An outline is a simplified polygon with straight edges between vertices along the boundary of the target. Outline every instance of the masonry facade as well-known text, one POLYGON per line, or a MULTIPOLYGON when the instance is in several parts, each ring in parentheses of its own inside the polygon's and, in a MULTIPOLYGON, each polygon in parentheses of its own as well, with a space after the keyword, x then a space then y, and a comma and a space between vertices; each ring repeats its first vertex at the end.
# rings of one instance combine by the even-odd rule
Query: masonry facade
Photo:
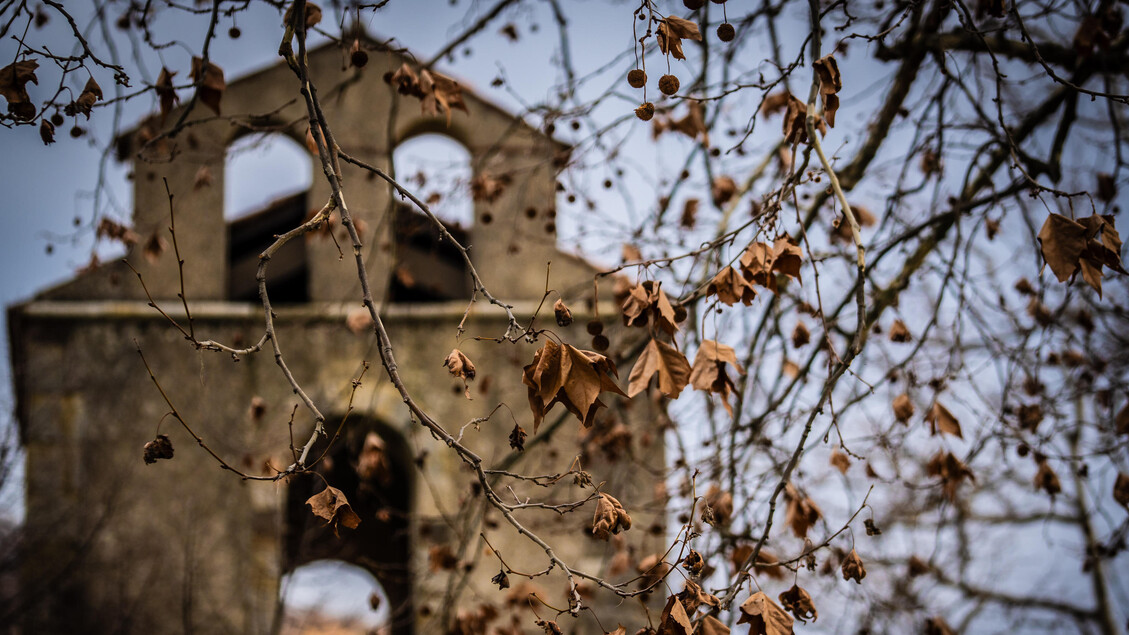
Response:
MULTIPOLYGON (((317 469, 347 495, 363 521, 337 538, 313 518, 303 501, 323 486, 312 475, 273 483, 246 482, 224 469, 176 423, 136 351, 140 349, 161 386, 188 424, 218 456, 250 474, 290 465, 291 428, 299 446, 313 426, 269 352, 240 356, 198 351, 149 304, 136 275, 123 263, 107 263, 8 309, 21 442, 27 453, 27 528, 23 583, 41 598, 25 617, 24 633, 266 633, 279 628, 279 579, 305 562, 332 557, 362 566, 380 580, 392 604, 392 632, 439 633, 461 609, 491 604, 532 630, 527 601, 511 602, 490 581, 499 563, 484 551, 480 533, 514 566, 545 567, 546 555, 485 505, 458 457, 414 422, 381 368, 372 331, 355 332, 346 327, 347 314, 360 305, 360 286, 351 257, 340 258, 334 241, 320 235, 292 243, 271 262, 268 272, 282 350, 293 373, 341 436, 317 469), (158 432, 170 436, 175 458, 146 466, 140 448, 158 432), (457 562, 452 568, 434 558, 448 550, 457 562), (361 469, 376 451, 381 469, 361 469), (354 390, 365 360, 372 366, 354 390)), ((636 502, 633 554, 661 549, 663 508, 655 493, 663 473, 662 438, 651 403, 642 403, 609 416, 635 432, 631 461, 583 451, 578 421, 545 422, 546 438, 515 455, 506 440, 515 420, 532 433, 520 372, 540 343, 511 345, 473 339, 504 332, 505 314, 479 301, 468 314, 466 335, 457 342, 454 329, 465 314, 470 286, 465 267, 425 220, 400 203, 385 183, 347 165, 343 175, 351 210, 364 230, 364 254, 406 385, 427 412, 453 430, 505 403, 479 430, 469 427, 465 439, 489 464, 537 474, 567 471, 578 452, 605 492, 636 502), (456 344, 477 363, 470 401, 440 363, 456 344)), ((122 142, 122 156, 133 165, 134 229, 143 240, 126 255, 163 311, 186 323, 178 295, 182 281, 198 337, 249 347, 264 333, 254 278, 260 249, 330 198, 318 161, 310 191, 273 204, 262 212, 228 223, 223 207, 225 155, 239 137, 271 129, 303 142, 306 118, 293 73, 282 63, 229 84, 221 102, 225 118, 197 107, 184 130, 169 140, 145 144, 162 126, 153 118, 122 142), (170 249, 170 191, 183 270, 170 249), (165 247, 158 256, 144 249, 154 236, 165 247), (211 185, 199 186, 201 169, 210 173, 211 185)), ((472 261, 492 292, 531 316, 549 282, 575 308, 577 324, 554 332, 582 348, 592 347, 583 326, 595 305, 589 265, 556 249, 556 169, 566 148, 482 99, 465 92, 467 111, 447 120, 421 115, 418 100, 398 95, 381 77, 406 61, 395 53, 379 53, 361 70, 349 68, 340 49, 328 46, 310 53, 310 68, 342 150, 386 170, 397 145, 423 132, 446 134, 468 148, 475 175, 504 175, 508 183, 495 200, 476 202, 473 226, 453 229, 471 248, 472 261)), ((604 574, 617 547, 590 538, 591 503, 576 513, 522 512, 521 521, 559 546, 561 556, 579 568, 604 574)), ((581 499, 589 492, 568 482, 547 490, 521 481, 506 484, 515 494, 560 502, 581 499)), ((563 602, 564 577, 557 572, 534 581, 552 604, 563 602)), ((608 597, 594 606, 606 624, 627 609, 608 597)), ((578 632, 602 632, 585 616, 562 625, 578 632)))

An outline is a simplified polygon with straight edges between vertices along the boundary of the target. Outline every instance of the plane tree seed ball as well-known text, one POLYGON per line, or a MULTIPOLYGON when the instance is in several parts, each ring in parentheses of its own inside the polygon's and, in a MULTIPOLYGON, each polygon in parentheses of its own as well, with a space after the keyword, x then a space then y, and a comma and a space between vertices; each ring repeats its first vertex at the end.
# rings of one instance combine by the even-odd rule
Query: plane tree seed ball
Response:
POLYGON ((680 83, 677 77, 673 75, 668 74, 661 77, 659 81, 659 87, 661 92, 667 95, 673 95, 679 91, 680 83))
POLYGON ((735 29, 731 23, 722 23, 717 30, 717 34, 720 40, 724 42, 729 42, 733 40, 735 36, 735 29))
POLYGON ((640 88, 644 86, 646 82, 646 73, 640 69, 634 69, 628 72, 628 82, 631 87, 636 88, 640 88))
POLYGON ((635 109, 635 114, 641 121, 648 121, 653 118, 655 109, 653 103, 649 102, 646 102, 635 109))

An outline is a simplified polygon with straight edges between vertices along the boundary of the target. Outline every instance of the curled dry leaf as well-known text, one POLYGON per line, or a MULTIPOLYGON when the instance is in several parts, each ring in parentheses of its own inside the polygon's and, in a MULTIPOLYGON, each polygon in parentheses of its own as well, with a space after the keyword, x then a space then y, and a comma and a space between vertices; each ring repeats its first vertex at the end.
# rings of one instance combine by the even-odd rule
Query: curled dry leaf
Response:
POLYGON ((528 387, 528 398, 534 418, 534 434, 546 414, 557 402, 562 404, 588 428, 592 425, 597 410, 605 406, 598 398, 600 393, 605 391, 626 396, 613 379, 618 373, 613 362, 599 353, 577 349, 567 344, 558 345, 551 341, 546 341, 545 345, 535 355, 532 363, 523 368, 523 383, 528 387))
MULTIPOLYGON (((807 106, 805 102, 786 92, 769 95, 764 101, 761 108, 766 114, 773 114, 782 112, 784 115, 782 125, 783 133, 788 144, 807 143, 808 139, 806 126, 807 106)), ((825 135, 827 131, 827 125, 818 113, 815 117, 815 129, 819 131, 821 135, 825 135)))
POLYGON ((712 525, 724 527, 731 523, 734 511, 733 499, 731 492, 723 491, 716 483, 711 485, 704 498, 704 501, 711 513, 713 520, 712 525))
POLYGON ((625 326, 642 327, 646 326, 649 322, 669 334, 675 333, 678 329, 676 312, 665 293, 661 288, 661 283, 648 280, 630 289, 627 296, 622 305, 623 318, 625 326))
POLYGON ((193 190, 198 190, 205 187, 209 187, 213 184, 214 180, 212 173, 207 164, 200 166, 194 177, 193 190))
POLYGON ((680 226, 687 229, 693 229, 696 223, 697 214, 700 204, 699 198, 690 198, 685 201, 680 219, 680 226))
POLYGON ((776 274, 782 274, 790 279, 800 280, 800 271, 803 256, 800 248, 790 236, 785 236, 775 240, 771 247, 763 242, 753 242, 748 245, 740 260, 742 271, 747 280, 776 292, 777 288, 776 274))
POLYGON ((462 89, 458 82, 453 79, 438 72, 430 70, 422 70, 419 77, 419 88, 423 95, 421 102, 421 110, 425 115, 438 116, 441 112, 445 115, 447 125, 450 126, 453 109, 461 110, 465 113, 469 112, 463 100, 462 89))
POLYGON ((658 374, 658 390, 671 399, 676 399, 690 380, 691 368, 685 356, 672 346, 656 339, 652 338, 638 358, 629 376, 628 397, 633 397, 646 389, 653 375, 658 374))
POLYGON ((810 342, 810 332, 806 326, 802 321, 798 321, 794 329, 791 338, 792 343, 794 348, 799 348, 810 342))
POLYGON ((822 517, 821 509, 810 498, 801 494, 794 486, 789 483, 785 486, 784 494, 787 502, 786 519, 796 536, 800 538, 805 538, 810 527, 822 517))
POLYGON ((1037 489, 1041 489, 1053 497, 1061 492, 1061 484, 1058 476, 1045 459, 1037 460, 1039 468, 1034 479, 1034 484, 1037 489))
POLYGON ((720 600, 715 596, 706 592, 697 584, 692 580, 686 580, 683 591, 678 594, 679 599, 682 603, 688 614, 693 615, 702 605, 717 609, 720 605, 720 600))
POLYGON ((831 450, 830 459, 830 464, 837 469, 843 474, 846 474, 850 466, 851 462, 849 456, 845 453, 836 448, 831 450))
POLYGON ((473 380, 476 375, 476 370, 474 365, 466 355, 456 348, 444 359, 443 366, 447 368, 451 375, 462 379, 467 392, 466 395, 469 400, 469 389, 466 382, 473 380))
POLYGON ((18 120, 30 120, 35 116, 36 108, 30 101, 26 88, 28 82, 38 85, 38 81, 35 73, 38 67, 38 63, 34 58, 13 63, 0 70, 0 94, 7 100, 7 112, 18 120))
POLYGON ((140 242, 141 237, 129 227, 113 220, 108 217, 103 217, 96 229, 96 237, 100 239, 107 239, 119 241, 125 246, 130 247, 140 242))
POLYGON ((686 60, 684 53, 681 40, 686 39, 701 41, 702 37, 697 24, 689 20, 673 16, 667 16, 660 24, 657 30, 657 40, 661 51, 665 54, 671 54, 675 59, 686 60))
POLYGON ((927 473, 931 476, 939 476, 942 481, 942 490, 946 498, 951 501, 955 500, 957 489, 964 479, 975 480, 974 476, 970 469, 950 452, 939 451, 926 466, 927 473))
POLYGON ((902 320, 899 319, 894 321, 890 328, 889 335, 889 340, 892 342, 901 343, 910 342, 912 338, 905 324, 902 320))
POLYGON ((763 591, 754 594, 740 605, 740 617, 737 622, 739 624, 750 623, 749 635, 790 635, 794 633, 793 629, 794 619, 778 605, 773 602, 763 591))
POLYGON ((41 121, 39 130, 41 139, 45 145, 49 145, 55 142, 55 127, 48 118, 43 118, 41 121))
POLYGON ((226 87, 223 70, 209 60, 205 66, 204 59, 193 56, 190 77, 197 85, 197 96, 199 100, 217 114, 221 114, 220 102, 226 87))
POLYGON ((1129 474, 1119 472, 1115 481, 1113 488, 1113 498, 1116 502, 1129 509, 1129 474))
POLYGON ((750 306, 752 302, 756 297, 757 293, 753 285, 740 274, 731 266, 727 266, 718 273, 709 283, 706 290, 706 297, 716 295, 719 301, 731 307, 739 301, 746 306, 750 306))
POLYGON ((163 126, 168 115, 179 100, 174 88, 172 79, 177 73, 163 67, 154 86, 156 92, 159 100, 160 110, 160 121, 163 126))
POLYGON ((361 519, 352 509, 344 494, 338 489, 328 485, 324 490, 310 497, 306 502, 314 515, 326 521, 327 525, 332 525, 335 535, 339 537, 339 527, 343 526, 350 529, 355 529, 359 524, 361 519))
POLYGON ((813 62, 813 67, 819 79, 821 97, 823 102, 824 117, 831 128, 835 126, 835 115, 839 105, 839 100, 837 93, 842 89, 842 81, 837 63, 833 55, 829 54, 813 62))
POLYGON ((862 561, 855 549, 852 549, 848 555, 843 560, 841 568, 844 581, 853 579, 856 583, 861 584, 861 580, 866 577, 866 571, 862 561))
POLYGON ((724 406, 729 414, 733 415, 732 408, 728 400, 729 394, 738 392, 736 385, 729 376, 725 364, 730 364, 736 369, 738 373, 743 375, 744 371, 738 362, 733 348, 712 340, 703 340, 698 350, 689 378, 690 383, 695 389, 718 394, 721 398, 724 406))
POLYGON ((491 578, 491 582, 499 587, 499 590, 503 590, 509 588, 510 586, 509 578, 504 569, 501 569, 496 575, 491 578))
POLYGON ((714 178, 711 183, 711 198, 714 206, 720 208, 733 199, 737 192, 737 185, 732 177, 725 175, 721 175, 714 178))
POLYGON ((554 305, 554 314, 556 322, 562 328, 569 326, 573 321, 571 312, 567 306, 561 299, 557 299, 554 305))
POLYGON ((908 394, 903 393, 894 399, 892 406, 894 414, 897 420, 903 424, 908 422, 915 412, 915 408, 908 394))
POLYGON ((671 594, 661 614, 660 619, 659 633, 663 635, 692 635, 693 629, 689 616, 685 608, 677 595, 671 594))
POLYGON ((926 414, 925 419, 930 425, 932 435, 936 435, 938 431, 955 436, 958 438, 963 438, 961 428, 959 422, 952 413, 938 402, 934 402, 931 408, 926 414))
MULTIPOLYGON (((322 11, 319 6, 311 2, 306 2, 304 14, 305 28, 310 29, 317 25, 322 20, 322 11)), ((294 14, 294 4, 292 3, 288 8, 284 15, 284 25, 291 25, 294 14)))
POLYGON ((807 620, 815 621, 818 617, 818 613, 812 601, 810 594, 804 589, 794 584, 789 590, 784 592, 779 595, 779 599, 785 610, 789 611, 800 621, 806 623, 807 620))
POLYGON ((509 436, 509 446, 513 449, 520 452, 524 450, 524 443, 527 436, 527 432, 516 423, 509 436))
POLYGON ((71 104, 67 105, 64 111, 68 116, 74 116, 80 113, 84 115, 89 120, 91 110, 97 101, 101 100, 103 96, 102 90, 95 80, 91 76, 88 80, 78 98, 71 104))
POLYGON ((167 435, 160 434, 153 440, 146 443, 143 449, 143 459, 146 464, 151 464, 161 459, 172 459, 174 455, 174 450, 171 441, 167 435))
POLYGON ((474 177, 471 182, 471 193, 474 201, 491 203, 497 200, 504 192, 510 181, 510 177, 507 175, 496 176, 487 172, 482 172, 474 177))
POLYGON ((1122 242, 1114 226, 1114 216, 1093 215, 1075 220, 1051 213, 1038 234, 1042 255, 1059 282, 1065 282, 1081 271, 1085 282, 1101 295, 1102 266, 1108 267, 1123 274, 1127 273, 1123 266, 1120 253, 1122 242))
MULTIPOLYGON (((683 559, 681 566, 694 578, 700 576, 705 565, 705 562, 700 553, 692 549, 683 559)), ((689 579, 687 584, 693 584, 689 579)), ((691 613, 693 609, 688 608, 691 613)))
POLYGON ((601 493, 598 499, 594 517, 592 533, 599 539, 607 541, 611 535, 630 529, 632 522, 630 517, 618 500, 609 495, 601 493))

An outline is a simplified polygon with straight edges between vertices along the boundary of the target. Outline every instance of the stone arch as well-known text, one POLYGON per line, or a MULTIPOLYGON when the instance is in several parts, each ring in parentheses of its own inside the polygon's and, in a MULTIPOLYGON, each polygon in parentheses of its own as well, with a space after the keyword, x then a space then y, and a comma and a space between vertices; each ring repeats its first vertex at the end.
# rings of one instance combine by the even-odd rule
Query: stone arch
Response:
POLYGON ((385 589, 367 569, 341 560, 316 560, 297 567, 283 576, 280 585, 278 622, 271 632, 289 635, 317 630, 321 632, 336 629, 367 633, 376 632, 389 624, 390 613, 385 589))
POLYGON ((330 418, 327 428, 335 441, 320 440, 314 447, 312 456, 325 455, 316 468, 318 473, 293 477, 288 485, 283 548, 283 572, 288 573, 307 563, 326 559, 339 560, 361 567, 373 575, 386 593, 391 632, 398 635, 412 633, 412 627, 411 513, 414 491, 411 451, 406 439, 390 425, 375 418, 352 415, 343 420, 330 418), (309 497, 323 490, 326 482, 342 491, 361 520, 356 529, 341 529, 337 537, 333 529, 312 515, 306 503, 309 497))

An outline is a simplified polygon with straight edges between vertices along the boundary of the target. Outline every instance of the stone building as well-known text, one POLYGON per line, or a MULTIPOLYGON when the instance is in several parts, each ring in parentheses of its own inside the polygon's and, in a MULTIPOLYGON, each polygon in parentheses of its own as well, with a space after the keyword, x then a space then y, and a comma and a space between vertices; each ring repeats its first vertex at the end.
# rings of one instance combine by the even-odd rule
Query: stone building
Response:
MULTIPOLYGON (((323 481, 311 475, 264 483, 243 480, 220 465, 177 423, 137 353, 140 348, 160 387, 196 435, 220 458, 246 473, 268 474, 293 462, 290 447, 308 437, 314 423, 285 380, 270 350, 241 356, 198 350, 147 301, 145 290, 125 262, 105 263, 8 310, 19 430, 27 456, 27 529, 23 577, 25 590, 38 598, 23 620, 24 633, 267 633, 279 626, 279 579, 302 564, 327 557, 357 564, 379 579, 390 602, 393 632, 441 632, 457 611, 493 604, 500 625, 515 616, 527 632, 535 629, 525 597, 490 584, 500 564, 484 547, 481 531, 512 566, 538 570, 548 565, 544 552, 486 507, 459 458, 412 420, 381 367, 373 333, 347 329, 346 316, 360 305, 359 281, 345 241, 343 259, 331 237, 318 235, 292 242, 271 261, 268 274, 280 344, 290 369, 341 436, 317 470, 345 493, 363 520, 337 538, 303 504, 323 481), (175 458, 146 466, 140 449, 157 434, 170 436, 175 458), (357 469, 375 451, 380 469, 357 469), (364 361, 372 365, 355 389, 364 361)), ((461 341, 455 331, 466 310, 471 282, 458 253, 420 216, 358 167, 343 167, 348 201, 364 232, 364 258, 408 388, 434 418, 463 437, 490 464, 536 474, 566 472, 579 453, 585 470, 628 505, 636 523, 627 542, 636 558, 659 549, 662 539, 662 435, 644 403, 614 411, 588 432, 558 407, 519 456, 506 440, 515 422, 533 432, 521 372, 541 343, 502 344, 474 339, 504 333, 505 313, 480 301, 471 308, 461 341), (457 344, 478 366, 469 401, 440 363, 457 344), (590 450, 592 435, 615 422, 630 429, 624 458, 590 450), (501 403, 480 428, 463 426, 501 403)), ((304 143, 307 119, 292 70, 282 63, 227 84, 220 117, 198 105, 176 137, 152 141, 163 125, 155 116, 121 141, 121 156, 132 163, 135 243, 126 257, 162 310, 188 328, 178 295, 182 285, 197 338, 250 347, 265 331, 254 278, 260 249, 328 201, 329 190, 316 159, 312 188, 238 220, 224 218, 225 153, 240 137, 272 130, 304 143), (184 269, 178 268, 168 227, 173 219, 184 269)), ((475 177, 501 178, 505 187, 494 197, 475 201, 473 226, 450 228, 470 248, 473 263, 494 294, 514 303, 523 320, 532 315, 549 283, 571 304, 578 320, 566 330, 552 324, 551 296, 538 319, 566 341, 591 349, 585 327, 594 306, 590 265, 557 250, 555 238, 556 171, 567 148, 474 94, 464 93, 466 111, 447 118, 423 116, 418 99, 401 95, 381 77, 406 61, 394 52, 376 52, 364 69, 351 68, 342 50, 329 45, 309 53, 311 72, 342 150, 387 170, 396 145, 423 132, 447 135, 467 148, 475 177)), ((622 542, 601 543, 590 536, 593 502, 570 514, 521 510, 520 521, 560 546, 560 555, 578 568, 603 574, 622 542)), ((591 492, 567 481, 547 489, 523 481, 503 482, 504 491, 559 503, 582 499, 591 492)), ((534 581, 550 604, 562 606, 565 582, 559 571, 534 581)), ((618 612, 639 609, 608 596, 594 604, 601 621, 615 626, 618 612)), ((566 630, 600 631, 588 612, 561 621, 566 630)), ((164 126, 181 117, 174 109, 164 126)))

